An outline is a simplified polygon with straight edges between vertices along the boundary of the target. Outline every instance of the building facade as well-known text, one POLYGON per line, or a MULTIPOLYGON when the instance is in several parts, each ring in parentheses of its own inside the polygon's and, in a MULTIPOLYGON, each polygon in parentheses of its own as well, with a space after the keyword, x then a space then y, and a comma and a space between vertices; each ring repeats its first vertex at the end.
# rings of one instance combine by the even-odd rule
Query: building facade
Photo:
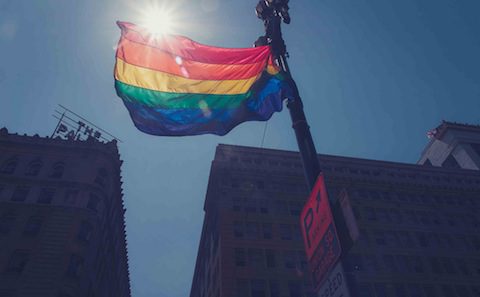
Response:
MULTIPOLYGON (((319 158, 325 175, 329 196, 335 199, 342 190, 347 191, 360 231, 360 237, 343 259, 353 297, 480 297, 480 172, 470 170, 322 155, 319 158)), ((205 216, 191 290, 190 297, 296 297, 317 296, 312 287, 300 233, 299 214, 309 194, 306 184, 299 155, 295 152, 226 145, 219 145, 212 163, 209 182, 204 206, 205 216)))
POLYGON ((130 297, 130 290, 122 194, 121 183, 121 162, 115 141, 104 143, 91 139, 84 141, 12 134, 4 127, 0 132, 0 296, 5 297, 104 297, 130 297))

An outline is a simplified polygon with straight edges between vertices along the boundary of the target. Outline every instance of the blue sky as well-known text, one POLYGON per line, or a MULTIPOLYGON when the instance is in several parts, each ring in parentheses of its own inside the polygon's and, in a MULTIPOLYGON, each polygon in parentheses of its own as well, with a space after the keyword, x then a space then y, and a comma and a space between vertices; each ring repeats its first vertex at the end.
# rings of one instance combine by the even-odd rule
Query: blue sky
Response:
MULTIPOLYGON (((156 137, 144 134, 135 129, 120 99, 116 97, 113 86, 114 47, 120 35, 115 20, 138 22, 142 19, 140 12, 150 1, 104 0, 100 1, 46 0, 0 0, 0 125, 19 133, 50 135, 57 123, 51 115, 58 104, 67 106, 123 140, 119 147, 124 160, 123 173, 132 292, 134 297, 160 296, 177 297, 188 295, 191 283, 203 216, 203 204, 210 165, 217 143, 260 146, 265 124, 258 121, 242 124, 225 137, 201 136, 177 138, 156 137)), ((292 23, 284 28, 284 34, 291 57, 289 63, 300 90, 317 149, 321 153, 415 163, 427 141, 425 132, 438 125, 442 119, 480 124, 480 23, 477 13, 480 8, 480 2, 472 0, 403 1, 381 0, 291 0, 292 23)), ((177 0, 164 2, 172 6, 178 23, 177 32, 202 43, 227 47, 249 47, 263 31, 263 26, 254 14, 255 0, 177 0)), ((274 115, 268 123, 264 147, 297 150, 288 111, 274 115)))

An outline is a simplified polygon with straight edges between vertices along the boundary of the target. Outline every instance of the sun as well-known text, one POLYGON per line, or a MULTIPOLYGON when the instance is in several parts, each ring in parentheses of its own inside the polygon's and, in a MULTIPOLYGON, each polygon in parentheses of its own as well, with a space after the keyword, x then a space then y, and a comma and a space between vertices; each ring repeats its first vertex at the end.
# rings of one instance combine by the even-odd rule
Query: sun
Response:
POLYGON ((160 7, 159 5, 152 4, 143 10, 140 25, 145 28, 149 31, 156 36, 161 36, 167 34, 172 34, 175 26, 174 21, 173 12, 165 7, 160 7))

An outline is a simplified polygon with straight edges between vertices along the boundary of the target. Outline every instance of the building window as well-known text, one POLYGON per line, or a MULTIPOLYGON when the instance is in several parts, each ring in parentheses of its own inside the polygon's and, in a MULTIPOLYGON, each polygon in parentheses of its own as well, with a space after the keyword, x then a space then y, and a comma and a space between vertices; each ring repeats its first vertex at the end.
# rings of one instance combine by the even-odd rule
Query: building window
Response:
POLYGON ((37 200, 37 203, 46 204, 50 204, 52 201, 55 193, 55 189, 49 188, 43 188, 41 190, 37 200))
POLYGON ((280 233, 280 238, 283 240, 292 240, 292 230, 291 225, 285 224, 281 224, 279 225, 280 233))
POLYGON ((442 235, 449 248, 456 248, 456 246, 455 242, 450 235, 446 234, 444 234, 442 235))
POLYGON ((21 250, 17 250, 11 255, 6 271, 9 273, 21 274, 24 270, 26 265, 27 265, 29 257, 28 251, 21 250))
POLYGON ((373 255, 364 255, 364 259, 365 265, 366 270, 371 272, 375 273, 379 271, 379 267, 376 256, 372 254, 373 255))
POLYGON ((288 213, 288 206, 286 201, 282 200, 275 200, 274 204, 275 206, 276 213, 280 215, 287 215, 288 213))
POLYGON ((255 213, 257 210, 256 204, 256 200, 255 199, 250 197, 251 198, 246 198, 246 204, 245 211, 248 213, 255 213))
POLYGON ((264 214, 268 214, 269 212, 269 206, 268 208, 269 201, 266 199, 262 199, 260 200, 259 201, 259 205, 260 213, 264 214))
POLYGON ((30 176, 37 176, 39 173, 43 165, 43 164, 40 159, 36 159, 29 163, 27 169, 25 173, 25 175, 30 176))
POLYGON ((418 219, 414 211, 410 210, 405 210, 405 213, 406 221, 411 224, 417 226, 418 224, 418 219))
POLYGON ((94 211, 98 211, 98 207, 100 202, 100 199, 96 194, 90 193, 89 198, 87 205, 87 208, 94 211))
POLYGON ((292 216, 299 216, 302 209, 302 203, 298 201, 291 201, 289 202, 290 214, 292 216))
POLYGON ((391 222, 391 219, 389 214, 387 210, 388 209, 377 209, 376 211, 378 216, 378 220, 381 222, 391 222))
POLYGON ((0 236, 3 235, 8 235, 11 231, 13 229, 16 217, 12 214, 7 213, 0 217, 0 236))
POLYGON ((78 232, 77 239, 82 242, 86 243, 90 242, 93 232, 93 227, 90 223, 86 221, 82 221, 78 232))
POLYGON ((235 179, 231 180, 231 187, 237 189, 235 188, 239 188, 239 181, 235 179))
POLYGON ((366 209, 365 207, 365 212, 367 220, 372 221, 376 221, 377 219, 376 212, 374 208, 368 207, 366 209))
POLYGON ((406 289, 405 288, 403 284, 395 284, 394 287, 394 289, 396 297, 407 297, 406 289))
POLYGON ((243 222, 239 221, 234 221, 233 232, 234 230, 234 237, 239 238, 243 238, 244 236, 244 227, 243 222))
POLYGON ((240 212, 242 210, 243 200, 241 197, 238 197, 234 196, 233 198, 232 196, 233 207, 233 211, 238 212, 240 212))
POLYGON ((370 237, 368 233, 365 229, 360 229, 360 235, 358 239, 358 242, 359 246, 365 247, 369 247, 370 245, 370 237))
POLYGON ((306 255, 305 251, 301 250, 303 251, 297 251, 297 254, 299 262, 299 267, 303 270, 305 270, 307 267, 307 262, 306 255))
POLYGON ((456 294, 455 294, 452 286, 447 285, 443 285, 441 286, 444 296, 456 296, 456 294))
POLYGON ((430 214, 425 211, 421 211, 417 212, 418 216, 420 219, 420 223, 422 223, 424 225, 430 225, 430 214))
POLYGON ((431 212, 430 215, 432 218, 432 222, 436 225, 442 225, 442 221, 437 213, 433 212, 431 212))
POLYGON ((432 272, 436 274, 440 274, 444 272, 443 271, 440 263, 438 259, 438 258, 431 257, 430 259, 429 259, 432 272))
POLYGON ((23 233, 23 235, 33 237, 37 236, 41 228, 43 221, 43 220, 41 217, 37 216, 33 216, 29 218, 25 226, 23 233))
POLYGON ((245 250, 242 248, 235 248, 234 253, 235 251, 235 265, 241 267, 247 266, 246 265, 246 257, 245 250))
POLYGON ((427 239, 426 233, 421 232, 417 232, 416 235, 420 246, 426 248, 424 247, 428 247, 430 245, 429 242, 428 237, 427 239))
POLYGON ((259 234, 259 226, 257 222, 246 222, 246 237, 250 239, 257 239, 259 234))
POLYGON ((257 181, 256 183, 257 189, 262 190, 265 188, 265 184, 264 181, 257 181))
POLYGON ((470 275, 470 272, 468 266, 465 261, 464 259, 457 259, 456 261, 458 269, 462 272, 463 275, 470 275))
POLYGON ((401 246, 401 243, 399 238, 396 232, 392 231, 386 231, 384 232, 386 241, 388 245, 393 246, 401 246))
POLYGON ((53 165, 51 174, 50 175, 51 178, 56 178, 58 179, 62 177, 64 173, 64 168, 65 166, 63 162, 58 162, 53 165))
POLYGON ((25 201, 30 191, 30 187, 24 186, 17 186, 15 189, 11 198, 11 201, 20 202, 21 202, 25 201))
POLYGON ((82 257, 78 255, 74 254, 72 254, 68 265, 66 274, 70 277, 78 277, 80 276, 82 272, 83 266, 84 261, 82 257))
POLYGON ((296 268, 295 267, 295 252, 293 251, 285 251, 284 254, 284 264, 285 268, 290 269, 296 268))
POLYGON ((1 170, 0 168, 0 173, 9 174, 13 174, 18 164, 18 158, 16 157, 11 157, 11 158, 5 161, 2 165, 1 170))
POLYGON ((410 256, 408 259, 410 269, 408 269, 417 273, 423 273, 424 271, 423 265, 423 261, 421 257, 419 256, 410 256))
POLYGON ((396 255, 395 259, 396 259, 397 266, 400 273, 405 273, 410 272, 410 268, 408 264, 408 256, 404 255, 396 255))
POLYGON ((400 231, 397 233, 403 246, 407 248, 414 248, 415 246, 414 242, 408 231, 400 231))
POLYGON ((273 235, 272 224, 270 223, 263 223, 262 226, 263 234, 263 238, 266 239, 272 239, 273 235))
POLYGON ((275 251, 270 249, 266 249, 265 251, 266 261, 266 266, 269 268, 275 268, 276 266, 275 251))
POLYGON ((391 209, 389 210, 390 214, 390 217, 394 223, 402 223, 403 219, 402 215, 399 210, 395 209, 391 209))
POLYGON ((422 289, 421 289, 420 285, 416 284, 408 284, 408 289, 410 293, 409 297, 423 297, 422 289))
POLYGON ((263 251, 262 249, 250 248, 248 249, 249 265, 250 266, 255 268, 259 268, 264 267, 264 258, 263 251))
POLYGON ((269 283, 270 297, 280 297, 280 294, 279 285, 278 281, 274 280, 270 280, 269 283))
POLYGON ((104 168, 100 168, 97 173, 97 175, 94 181, 96 184, 102 187, 105 187, 107 183, 108 171, 104 168))
POLYGON ((471 296, 467 287, 460 285, 456 285, 455 287, 456 293, 457 291, 457 296, 464 297, 469 297, 471 296))
POLYGON ((301 241, 303 239, 302 235, 302 231, 299 225, 297 224, 293 225, 292 226, 292 237, 294 241, 301 241))
POLYGON ((385 232, 383 231, 375 231, 374 234, 376 244, 379 245, 383 246, 386 245, 386 239, 385 232))
POLYGON ((462 249, 469 251, 467 250, 472 250, 472 246, 470 242, 466 236, 462 235, 458 235, 456 236, 457 240, 458 244, 459 242, 459 247, 464 248, 462 249))
POLYGON ((425 293, 425 297, 437 297, 439 296, 437 292, 437 291, 434 286, 430 285, 424 285, 423 288, 425 293))
POLYGON ((398 270, 396 266, 395 260, 393 255, 384 255, 383 257, 384 267, 388 270, 386 271, 393 272, 397 272, 398 270))

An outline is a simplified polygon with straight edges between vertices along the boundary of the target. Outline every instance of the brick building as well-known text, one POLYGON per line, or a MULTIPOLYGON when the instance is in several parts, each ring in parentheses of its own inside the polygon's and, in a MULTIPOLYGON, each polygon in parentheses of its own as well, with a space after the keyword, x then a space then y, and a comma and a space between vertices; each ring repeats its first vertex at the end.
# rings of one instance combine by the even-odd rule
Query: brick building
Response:
POLYGON ((94 297, 130 297, 130 291, 123 207, 121 183, 121 164, 115 140, 105 144, 92 138, 85 141, 11 134, 4 127, 0 132, 0 297, 94 297))
MULTIPOLYGON (((348 193, 360 231, 360 238, 345 257, 344 264, 352 289, 353 297, 480 297, 480 172, 454 166, 434 167, 431 163, 411 164, 322 155, 318 157, 325 174, 329 195, 335 197, 344 189, 348 193)), ((209 182, 204 206, 205 216, 191 290, 190 297, 293 297, 316 296, 312 289, 299 228, 299 213, 309 193, 305 181, 299 155, 295 152, 226 145, 219 145, 212 163, 209 182)), ((447 130, 465 129, 460 125, 449 123, 447 130)), ((474 129, 480 144, 480 129, 470 126, 470 133, 474 129)), ((469 150, 470 159, 479 158, 474 150, 469 150)), ((429 143, 445 141, 438 135, 429 143)), ((466 147, 465 142, 456 141, 466 147)))

